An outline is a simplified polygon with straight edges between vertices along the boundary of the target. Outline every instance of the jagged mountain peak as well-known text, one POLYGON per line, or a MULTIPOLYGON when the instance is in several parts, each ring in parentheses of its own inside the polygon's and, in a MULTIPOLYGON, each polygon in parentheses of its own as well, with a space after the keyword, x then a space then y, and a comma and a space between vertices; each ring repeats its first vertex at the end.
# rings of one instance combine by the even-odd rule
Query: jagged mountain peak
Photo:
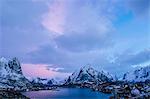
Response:
POLYGON ((89 64, 86 65, 80 68, 83 70, 95 69, 89 64))
POLYGON ((30 86, 32 85, 30 83, 29 80, 26 79, 22 72, 20 63, 18 59, 16 58, 14 58, 10 60, 4 59, 6 58, 1 58, 0 61, 0 89, 1 87, 4 88, 13 88, 18 90, 21 89, 25 89, 29 87, 30 86))
POLYGON ((23 74, 21 68, 21 66, 19 60, 15 57, 13 58, 11 59, 13 60, 9 60, 8 63, 9 68, 13 71, 11 72, 15 72, 19 74, 23 74))
POLYGON ((66 81, 66 83, 76 83, 91 82, 95 82, 93 83, 97 82, 95 83, 100 82, 105 82, 113 80, 112 76, 108 73, 106 73, 103 71, 99 71, 95 70, 92 66, 86 66, 82 67, 79 71, 74 72, 71 76, 70 75, 66 81))

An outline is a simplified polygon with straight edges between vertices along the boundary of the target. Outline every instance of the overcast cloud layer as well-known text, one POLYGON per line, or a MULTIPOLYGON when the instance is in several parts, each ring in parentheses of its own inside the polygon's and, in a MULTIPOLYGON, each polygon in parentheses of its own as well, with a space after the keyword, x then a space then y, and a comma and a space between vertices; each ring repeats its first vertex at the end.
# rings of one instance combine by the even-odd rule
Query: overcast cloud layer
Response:
POLYGON ((24 73, 28 76, 53 77, 60 78, 62 73, 65 77, 75 70, 85 65, 89 64, 93 65, 97 69, 103 69, 112 73, 112 74, 116 74, 116 72, 120 72, 119 75, 125 72, 134 68, 138 65, 146 63, 150 63, 150 18, 150 1, 148 0, 108 0, 83 0, 81 3, 81 0, 1 0, 0 3, 1 4, 0 13, 0 56, 3 56, 7 58, 18 57, 21 61, 24 73), (46 73, 42 75, 38 75, 37 70, 38 72, 39 68, 46 73))

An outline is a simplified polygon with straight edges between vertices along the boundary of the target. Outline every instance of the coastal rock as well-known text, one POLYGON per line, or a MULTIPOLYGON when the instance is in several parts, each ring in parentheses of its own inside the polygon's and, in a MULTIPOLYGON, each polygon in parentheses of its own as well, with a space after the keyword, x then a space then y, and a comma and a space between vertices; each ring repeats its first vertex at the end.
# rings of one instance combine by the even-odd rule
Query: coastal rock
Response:
POLYGON ((19 92, 12 90, 14 91, 8 90, 0 90, 0 99, 31 99, 23 95, 19 92))

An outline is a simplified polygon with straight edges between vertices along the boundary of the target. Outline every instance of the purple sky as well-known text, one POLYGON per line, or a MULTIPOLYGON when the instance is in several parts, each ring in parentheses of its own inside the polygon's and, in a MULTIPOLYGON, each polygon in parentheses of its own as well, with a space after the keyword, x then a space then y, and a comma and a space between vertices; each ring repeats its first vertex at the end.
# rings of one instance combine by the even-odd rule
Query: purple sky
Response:
POLYGON ((26 76, 34 77, 55 78, 64 78, 74 71, 83 66, 90 64, 98 70, 103 69, 113 74, 119 75, 123 73, 136 67, 141 64, 150 64, 150 13, 149 9, 150 5, 150 1, 148 0, 91 0, 83 0, 81 3, 81 0, 0 0, 0 55, 7 58, 18 57, 22 64, 23 71, 26 76))

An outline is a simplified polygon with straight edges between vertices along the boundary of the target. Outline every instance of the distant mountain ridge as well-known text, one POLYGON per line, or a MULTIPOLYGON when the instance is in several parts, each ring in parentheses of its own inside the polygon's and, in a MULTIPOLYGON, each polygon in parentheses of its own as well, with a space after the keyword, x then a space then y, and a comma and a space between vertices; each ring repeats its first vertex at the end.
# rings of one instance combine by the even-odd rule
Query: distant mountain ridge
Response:
POLYGON ((33 84, 40 84, 50 86, 57 85, 59 83, 54 79, 49 79, 37 77, 37 78, 32 79, 31 82, 33 84))
POLYGON ((136 82, 145 82, 146 80, 150 80, 150 65, 148 65, 148 66, 137 69, 136 70, 125 73, 123 77, 123 81, 136 82))

